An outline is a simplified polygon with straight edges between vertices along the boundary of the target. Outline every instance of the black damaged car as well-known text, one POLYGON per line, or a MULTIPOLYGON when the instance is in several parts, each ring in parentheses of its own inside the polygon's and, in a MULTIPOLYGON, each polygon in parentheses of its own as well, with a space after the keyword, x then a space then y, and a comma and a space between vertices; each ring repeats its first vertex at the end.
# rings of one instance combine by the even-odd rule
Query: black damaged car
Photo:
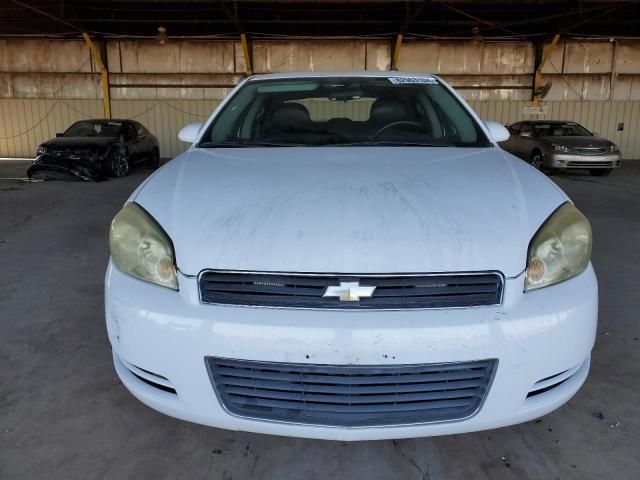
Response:
POLYGON ((65 132, 42 144, 38 147, 36 159, 27 171, 28 178, 49 179, 73 178, 88 181, 97 181, 104 180, 108 177, 125 177, 135 164, 145 163, 154 168, 158 168, 160 159, 158 139, 137 121, 123 120, 95 119, 97 120, 82 120, 71 125, 65 132))

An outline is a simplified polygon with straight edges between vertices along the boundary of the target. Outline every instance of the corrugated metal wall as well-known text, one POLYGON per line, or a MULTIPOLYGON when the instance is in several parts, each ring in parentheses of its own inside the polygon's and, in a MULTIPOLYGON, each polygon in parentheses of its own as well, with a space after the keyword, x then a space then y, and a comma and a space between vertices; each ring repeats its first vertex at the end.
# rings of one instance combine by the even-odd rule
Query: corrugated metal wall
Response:
POLYGON ((102 100, 67 100, 43 99, 0 99, 0 157, 34 157, 38 144, 50 138, 75 121, 86 118, 102 118, 102 100))
MULTIPOLYGON (((83 118, 100 118, 102 113, 102 102, 94 100, 66 100, 0 99, 0 156, 17 157, 32 157, 39 143, 54 136, 61 128, 83 118)), ((636 133, 640 124, 640 101, 630 102, 589 102, 567 101, 563 102, 546 102, 547 114, 544 118, 565 119, 577 121, 598 134, 619 144, 625 159, 640 159, 640 139, 636 133), (618 122, 624 124, 623 131, 617 131, 618 122)), ((144 124, 159 138, 162 156, 172 157, 184 150, 185 145, 177 140, 177 132, 187 123, 204 121, 218 104, 219 100, 113 100, 112 105, 114 118, 133 118, 144 124)), ((527 102, 521 101, 469 101, 470 104, 483 120, 494 120, 507 124, 524 119, 523 109, 527 102)), ((366 119, 369 105, 366 100, 353 105, 331 102, 307 102, 312 118, 321 120, 335 116, 343 116, 366 119)))
MULTIPOLYGON (((147 40, 107 40, 106 45, 109 68, 113 117, 135 118, 150 128, 160 139, 162 156, 174 156, 185 148, 177 139, 177 132, 186 123, 204 120, 244 74, 244 59, 238 41, 177 40, 163 46, 147 40)), ((0 39, 0 156, 33 156, 37 145, 78 119, 102 117, 100 75, 85 43, 81 40, 0 39)), ((640 158, 640 41, 562 41, 544 68, 544 82, 551 80, 553 84, 545 102, 547 112, 544 118, 574 120, 620 144, 625 158, 640 158), (624 123, 624 131, 617 131, 617 123, 624 123)), ((483 118, 508 123, 526 118, 523 110, 532 93, 535 48, 533 43, 512 41, 467 43, 414 41, 404 42, 401 50, 399 68, 406 71, 427 71, 440 75, 457 88, 483 118)), ((260 40, 253 43, 254 70, 258 73, 279 71, 354 70, 389 70, 392 43, 380 40, 310 40, 260 40)), ((361 118, 368 112, 365 103, 328 106, 324 102, 309 106, 316 119, 325 119, 331 114, 361 118), (342 114, 336 108, 346 109, 342 114)))
MULTIPOLYGON (((558 119, 575 121, 603 137, 610 139, 619 145, 625 159, 640 159, 640 138, 638 138, 638 127, 640 123, 640 101, 632 101, 624 102, 618 101, 608 102, 594 101, 590 102, 572 101, 565 101, 561 102, 543 102, 547 109, 544 119, 558 119), (623 123, 623 131, 617 131, 618 123, 623 123)), ((524 119, 523 109, 527 102, 517 101, 506 101, 502 102, 490 101, 469 101, 470 104, 483 120, 495 120, 507 124, 524 119)))
POLYGON ((347 118, 358 121, 364 121, 368 119, 369 115, 374 99, 360 99, 347 102, 326 100, 309 100, 296 102, 305 105, 309 112, 310 116, 313 121, 325 121, 334 118, 347 118))
MULTIPOLYGON (((0 99, 0 157, 22 157, 29 158, 34 156, 38 145, 63 130, 74 122, 82 119, 102 117, 102 100, 71 100, 31 99, 0 99)), ((187 123, 204 121, 218 104, 219 100, 113 100, 112 105, 112 118, 123 118, 136 119, 145 125, 159 138, 161 154, 167 157, 172 157, 184 150, 185 145, 177 140, 177 132, 187 123)))
POLYGON ((112 102, 113 116, 119 118, 126 118, 138 120, 159 138, 161 155, 167 157, 174 157, 185 149, 186 145, 178 140, 177 135, 178 131, 185 125, 192 122, 204 122, 220 102, 216 100, 163 100, 159 101, 149 100, 117 100, 112 102))

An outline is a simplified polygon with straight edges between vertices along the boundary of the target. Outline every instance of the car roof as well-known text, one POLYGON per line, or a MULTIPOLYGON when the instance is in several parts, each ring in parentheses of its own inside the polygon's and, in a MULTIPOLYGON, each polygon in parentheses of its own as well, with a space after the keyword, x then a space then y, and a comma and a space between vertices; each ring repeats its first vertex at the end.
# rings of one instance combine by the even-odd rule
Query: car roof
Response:
POLYGON ((566 124, 564 123, 571 124, 577 124, 577 122, 568 120, 534 120, 536 121, 531 121, 532 123, 539 124, 566 124))
POLYGON ((295 72, 275 73, 254 75, 248 78, 249 81, 255 81, 275 79, 294 79, 307 78, 330 77, 365 78, 384 78, 405 77, 428 78, 439 78, 435 75, 423 72, 421 73, 390 71, 341 71, 329 72, 325 71, 321 72, 310 72, 295 72))
POLYGON ((82 119, 75 122, 73 123, 86 122, 112 122, 121 123, 132 122, 132 120, 126 119, 119 119, 99 118, 95 118, 91 119, 82 119))

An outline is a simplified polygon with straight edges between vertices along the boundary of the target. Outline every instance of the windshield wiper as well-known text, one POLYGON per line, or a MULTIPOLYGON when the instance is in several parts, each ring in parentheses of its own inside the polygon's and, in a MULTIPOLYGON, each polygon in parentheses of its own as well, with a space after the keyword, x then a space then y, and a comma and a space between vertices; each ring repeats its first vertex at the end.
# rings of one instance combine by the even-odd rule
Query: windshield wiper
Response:
POLYGON ((201 142, 199 145, 200 148, 235 148, 268 147, 287 147, 310 146, 311 145, 296 143, 276 142, 258 141, 241 142, 226 141, 224 142, 201 142))

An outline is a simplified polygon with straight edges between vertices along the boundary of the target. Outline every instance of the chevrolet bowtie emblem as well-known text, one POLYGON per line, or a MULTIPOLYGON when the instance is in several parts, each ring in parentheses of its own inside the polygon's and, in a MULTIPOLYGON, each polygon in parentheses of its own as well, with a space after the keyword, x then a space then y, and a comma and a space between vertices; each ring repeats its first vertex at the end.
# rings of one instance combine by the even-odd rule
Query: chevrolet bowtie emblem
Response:
POLYGON ((376 288, 375 286, 360 286, 358 282, 340 282, 340 286, 328 286, 322 297, 339 297, 340 301, 349 301, 351 302, 358 301, 362 298, 372 296, 376 288))

